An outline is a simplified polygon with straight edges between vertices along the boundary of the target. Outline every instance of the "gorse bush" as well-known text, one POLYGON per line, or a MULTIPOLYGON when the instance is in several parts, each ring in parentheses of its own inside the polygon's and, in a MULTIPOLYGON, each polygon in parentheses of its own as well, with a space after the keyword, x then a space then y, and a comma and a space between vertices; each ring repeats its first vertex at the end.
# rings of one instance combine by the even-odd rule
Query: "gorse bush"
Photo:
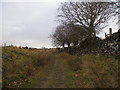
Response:
POLYGON ((14 47, 3 47, 2 51, 3 67, 2 65, 3 72, 2 70, 3 76, 3 87, 20 87, 24 82, 28 82, 27 78, 28 78, 33 75, 34 75, 35 71, 36 73, 38 69, 45 66, 46 65, 48 65, 51 60, 51 56, 53 52, 54 51, 46 50, 38 49, 40 50, 35 49, 37 50, 31 49, 26 49, 14 47))

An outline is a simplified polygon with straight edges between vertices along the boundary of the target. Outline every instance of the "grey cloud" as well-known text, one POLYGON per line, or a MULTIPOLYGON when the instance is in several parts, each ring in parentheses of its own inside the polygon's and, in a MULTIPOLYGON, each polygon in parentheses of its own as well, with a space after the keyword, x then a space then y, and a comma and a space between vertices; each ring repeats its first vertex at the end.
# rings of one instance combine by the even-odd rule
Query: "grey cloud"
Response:
POLYGON ((24 45, 26 45, 34 47, 44 47, 42 46, 48 47, 52 47, 50 38, 48 38, 51 33, 51 31, 55 28, 56 22, 54 22, 54 20, 56 15, 57 9, 57 5, 53 3, 4 3, 3 6, 3 25, 3 41, 9 44, 24 45))
MULTIPOLYGON (((57 24, 55 21, 57 13, 57 9, 61 0, 54 0, 54 1, 58 1, 56 2, 21 2, 3 2, 1 6, 1 2, 0 5, 1 7, 2 5, 2 14, 0 14, 0 17, 2 17, 2 22, 0 22, 0 28, 2 25, 3 29, 3 43, 18 45, 36 47, 52 47, 51 40, 52 39, 48 38, 49 36, 54 30, 57 24)), ((114 28, 114 32, 116 30, 117 26, 111 26, 114 24, 110 24, 109 28, 110 27, 114 28)), ((103 32, 107 32, 108 30, 108 26, 107 28, 103 30, 103 32)), ((100 36, 103 37, 104 35, 104 33, 100 33, 99 37, 100 36)), ((1 8, 0 10, 1 12, 1 8)), ((62 0, 63 1, 65 0, 62 0)))

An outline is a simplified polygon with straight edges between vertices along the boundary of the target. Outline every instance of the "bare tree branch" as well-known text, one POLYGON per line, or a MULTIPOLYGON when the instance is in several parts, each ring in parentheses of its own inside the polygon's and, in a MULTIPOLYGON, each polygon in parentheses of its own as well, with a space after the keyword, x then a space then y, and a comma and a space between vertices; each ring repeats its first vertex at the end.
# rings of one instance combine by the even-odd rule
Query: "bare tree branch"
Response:
POLYGON ((59 8, 60 14, 58 16, 62 18, 60 19, 66 22, 71 22, 78 25, 82 25, 90 34, 90 36, 93 36, 93 33, 100 31, 100 29, 104 28, 106 26, 103 26, 103 22, 104 24, 115 12, 113 8, 110 8, 110 6, 113 6, 113 3, 107 2, 64 2, 66 3, 62 3, 60 9, 59 8))

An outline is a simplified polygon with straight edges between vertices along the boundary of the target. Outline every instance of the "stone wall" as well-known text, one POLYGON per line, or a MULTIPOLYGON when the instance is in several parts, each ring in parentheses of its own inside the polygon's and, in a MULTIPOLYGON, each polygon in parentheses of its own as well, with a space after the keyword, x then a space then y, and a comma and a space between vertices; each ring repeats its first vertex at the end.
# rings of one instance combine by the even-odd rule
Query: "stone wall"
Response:
POLYGON ((97 37, 88 38, 81 43, 79 43, 81 44, 75 47, 65 48, 65 52, 66 51, 72 54, 77 54, 81 55, 86 54, 101 54, 107 56, 114 56, 119 59, 120 57, 120 30, 119 28, 118 32, 111 34, 104 39, 99 39, 101 38, 97 37))
POLYGON ((111 35, 107 37, 103 40, 104 42, 104 47, 100 48, 102 49, 104 50, 102 50, 104 54, 109 55, 110 55, 114 56, 118 58, 119 57, 120 58, 119 54, 120 56, 120 30, 119 28, 118 32, 114 33, 111 35))

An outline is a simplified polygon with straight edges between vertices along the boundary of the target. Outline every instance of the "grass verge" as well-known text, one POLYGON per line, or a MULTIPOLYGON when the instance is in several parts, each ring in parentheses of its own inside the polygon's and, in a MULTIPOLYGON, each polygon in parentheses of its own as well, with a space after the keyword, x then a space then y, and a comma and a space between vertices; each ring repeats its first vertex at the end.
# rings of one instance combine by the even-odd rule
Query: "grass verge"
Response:
POLYGON ((67 77, 66 81, 67 82, 66 84, 68 88, 69 86, 75 88, 73 87, 82 88, 115 88, 119 86, 118 83, 118 63, 119 61, 111 57, 100 56, 92 55, 86 55, 80 56, 70 55, 66 53, 62 53, 61 52, 60 57, 65 60, 67 65, 66 66, 68 65, 70 67, 65 67, 67 68, 66 71, 67 77))

